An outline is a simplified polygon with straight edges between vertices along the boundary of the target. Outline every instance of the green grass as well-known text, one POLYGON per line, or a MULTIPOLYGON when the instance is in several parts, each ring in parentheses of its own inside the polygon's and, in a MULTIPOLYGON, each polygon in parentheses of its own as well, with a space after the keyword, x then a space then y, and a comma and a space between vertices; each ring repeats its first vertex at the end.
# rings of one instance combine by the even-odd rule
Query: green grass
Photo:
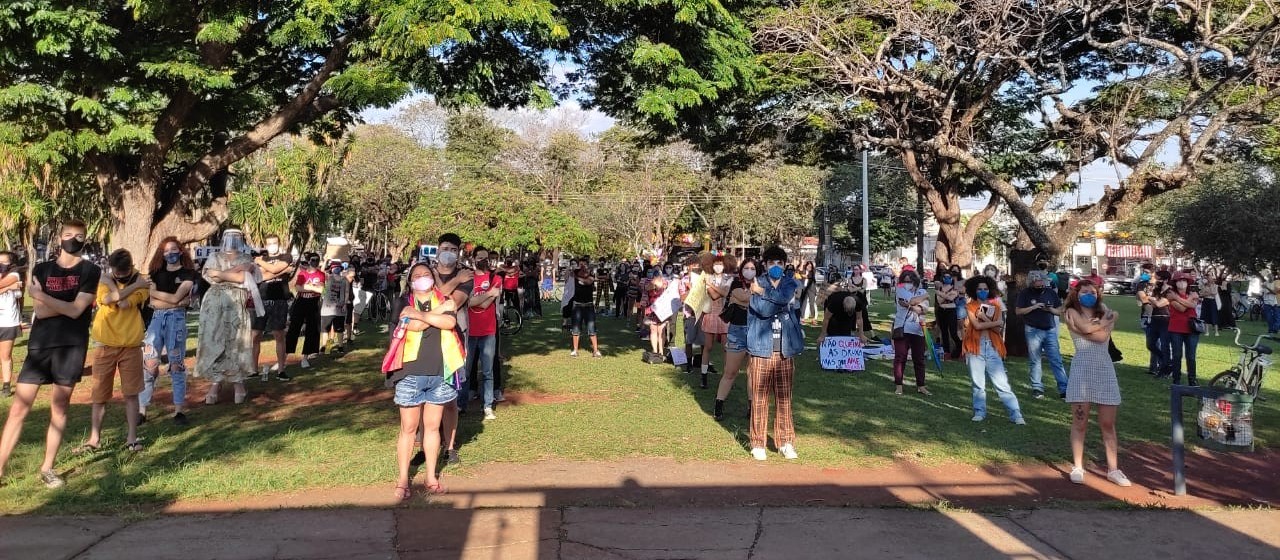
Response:
MULTIPOLYGON (((0 491, 0 512, 82 513, 147 511, 175 500, 227 500, 264 493, 384 483, 393 477, 392 443, 398 422, 378 371, 384 334, 364 334, 362 348, 338 360, 324 359, 289 383, 251 381, 249 390, 270 402, 243 406, 198 407, 190 413, 192 425, 183 430, 158 417, 142 428, 150 445, 136 456, 117 451, 123 439, 123 411, 118 402, 109 407, 104 438, 109 452, 87 457, 70 455, 69 450, 87 436, 89 406, 75 404, 59 465, 69 485, 61 491, 44 490, 34 475, 41 457, 48 407, 43 397, 31 415, 0 491), (289 396, 329 397, 324 404, 283 404, 289 396), (381 391, 382 400, 362 403, 354 399, 358 392, 381 391)), ((527 322, 523 331, 503 344, 512 358, 508 391, 539 392, 562 398, 559 402, 497 408, 498 420, 484 424, 474 412, 464 418, 460 437, 466 469, 492 462, 528 463, 544 459, 605 460, 632 457, 668 457, 691 461, 746 461, 745 375, 740 377, 722 424, 709 417, 713 392, 696 389, 697 379, 672 368, 641 363, 641 342, 619 319, 599 318, 604 359, 572 358, 555 309, 548 308, 548 319, 527 322)), ((1030 425, 1019 427, 1005 421, 1003 407, 991 392, 987 422, 972 424, 967 369, 948 361, 941 377, 930 363, 930 397, 892 395, 891 363, 872 360, 866 373, 842 374, 819 371, 813 346, 816 330, 807 329, 809 349, 797 360, 795 420, 802 463, 823 466, 869 466, 901 458, 924 464, 959 462, 977 465, 1025 461, 1065 461, 1069 453, 1067 406, 1056 398, 1030 400, 1025 360, 1009 359, 1010 377, 1030 425)), ((1118 424, 1123 446, 1144 443, 1168 445, 1168 386, 1145 375, 1144 338, 1127 312, 1115 337, 1127 359, 1117 367, 1124 399, 1118 424)), ((1256 436, 1263 447, 1280 440, 1280 395, 1272 372, 1263 390, 1272 398, 1255 406, 1256 436)), ((1199 362, 1201 380, 1232 365, 1237 355, 1225 336, 1201 338, 1199 362)), ((873 319, 884 325, 890 309, 877 303, 873 319)), ((1096 431, 1090 434, 1090 453, 1101 454, 1096 431)), ((1257 332, 1261 323, 1244 323, 1246 332, 1257 332)), ((193 386, 193 395, 203 395, 203 383, 193 386)), ((1063 349, 1069 356, 1072 346, 1064 336, 1063 349)))

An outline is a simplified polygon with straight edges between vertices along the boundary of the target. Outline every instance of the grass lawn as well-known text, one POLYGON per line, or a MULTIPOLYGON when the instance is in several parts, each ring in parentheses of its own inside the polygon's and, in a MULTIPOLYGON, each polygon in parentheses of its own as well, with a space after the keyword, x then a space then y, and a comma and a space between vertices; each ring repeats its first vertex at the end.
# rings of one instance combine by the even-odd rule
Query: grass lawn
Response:
MULTIPOLYGON (((142 430, 149 446, 140 454, 123 453, 123 409, 117 400, 108 408, 104 441, 108 452, 76 457, 68 451, 88 435, 89 405, 75 403, 58 467, 69 483, 63 490, 47 491, 34 475, 40 460, 49 410, 43 397, 31 415, 0 491, 0 512, 82 513, 145 510, 177 500, 214 499, 224 501, 260 493, 355 485, 385 485, 394 475, 393 441, 397 418, 379 371, 384 336, 375 331, 361 336, 360 349, 338 359, 321 358, 310 371, 292 368, 295 382, 250 382, 251 405, 192 406, 190 427, 180 429, 161 417, 169 383, 163 376, 150 421, 142 430)), ((464 469, 492 461, 531 462, 546 458, 591 460, 643 456, 712 461, 746 461, 745 374, 730 399, 726 421, 717 424, 709 415, 714 390, 697 390, 697 376, 687 376, 668 365, 647 365, 640 361, 642 343, 620 319, 599 318, 603 359, 569 357, 567 334, 560 330, 558 310, 548 306, 548 319, 527 321, 523 331, 502 345, 511 358, 508 392, 543 395, 543 403, 498 407, 496 421, 481 423, 477 405, 463 420, 460 436, 464 469)), ((957 362, 945 362, 943 375, 929 365, 930 398, 909 394, 893 396, 890 362, 871 361, 866 372, 851 374, 824 372, 817 368, 816 329, 807 329, 808 350, 797 360, 795 417, 801 463, 835 467, 880 464, 896 458, 924 463, 957 462, 972 464, 1068 460, 1068 407, 1051 393, 1045 400, 1031 400, 1025 360, 1009 360, 1010 377, 1029 425, 1021 427, 1009 423, 997 398, 989 390, 987 422, 972 424, 967 370, 957 362)), ((1168 445, 1168 385, 1146 376, 1144 341, 1127 298, 1111 302, 1124 314, 1115 340, 1126 355, 1118 369, 1124 400, 1118 425, 1123 446, 1144 443, 1168 445)), ((1255 405, 1256 436, 1263 447, 1280 441, 1280 383, 1270 371, 1264 391, 1272 399, 1255 405)), ((1205 380, 1234 363, 1237 355, 1227 335, 1203 338, 1199 350, 1200 379, 1205 380)), ((890 308, 877 298, 873 320, 886 325, 890 308)), ((1089 454, 1099 458, 1102 448, 1096 430, 1090 433, 1089 454)), ((192 402, 204 395, 204 383, 197 380, 190 389, 192 402)), ((1245 332, 1258 332, 1262 324, 1245 322, 1245 332)), ((1063 350, 1069 356, 1072 347, 1064 329, 1063 350)), ((89 387, 86 381, 76 393, 80 403, 89 387)), ((724 354, 717 348, 714 360, 719 365, 724 354)), ((19 364, 25 347, 14 351, 19 364)))

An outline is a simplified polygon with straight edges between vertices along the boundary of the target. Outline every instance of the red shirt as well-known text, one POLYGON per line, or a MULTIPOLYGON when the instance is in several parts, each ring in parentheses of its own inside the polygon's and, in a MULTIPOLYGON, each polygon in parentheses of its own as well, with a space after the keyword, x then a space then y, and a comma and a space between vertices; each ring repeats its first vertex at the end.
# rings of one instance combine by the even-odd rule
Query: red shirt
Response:
POLYGON ((1168 308, 1170 316, 1170 320, 1168 329, 1170 333, 1185 334, 1191 334, 1194 332, 1191 325, 1191 321, 1196 318, 1196 312, 1195 307, 1189 307, 1185 310, 1181 311, 1171 304, 1168 308))
POLYGON ((299 297, 308 298, 319 297, 320 293, 305 291, 301 289, 306 284, 311 283, 323 287, 326 281, 326 277, 325 273, 318 269, 302 269, 297 273, 295 284, 299 289, 298 293, 299 297))
POLYGON ((1091 281, 1094 284, 1100 288, 1104 285, 1104 280, 1101 276, 1095 275, 1085 276, 1086 279, 1091 281))
POLYGON ((519 279, 519 272, 513 269, 505 275, 502 281, 504 289, 508 291, 514 291, 518 289, 519 279))
MULTIPOLYGON (((469 307, 468 312, 469 326, 468 335, 476 337, 495 335, 497 328, 497 320, 496 315, 497 305, 494 301, 487 308, 469 307)), ((496 274, 475 272, 472 295, 483 293, 491 289, 498 278, 496 274)))

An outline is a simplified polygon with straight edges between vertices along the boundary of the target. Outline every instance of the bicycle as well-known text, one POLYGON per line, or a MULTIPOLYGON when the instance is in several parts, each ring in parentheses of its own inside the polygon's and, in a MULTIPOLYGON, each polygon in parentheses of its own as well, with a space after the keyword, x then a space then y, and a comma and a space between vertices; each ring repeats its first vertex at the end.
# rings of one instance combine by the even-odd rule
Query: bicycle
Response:
POLYGON ((364 310, 361 319, 384 323, 389 320, 391 309, 390 301, 385 293, 381 291, 376 291, 370 299, 369 303, 364 310))
POLYGON ((1257 398, 1260 389, 1265 369, 1272 364, 1268 357, 1273 351, 1271 347, 1260 344, 1263 338, 1280 342, 1280 338, 1268 334, 1259 335, 1253 345, 1245 345, 1240 343, 1240 331, 1236 331, 1235 344, 1242 349, 1241 355, 1238 363, 1231 368, 1216 375, 1211 380, 1208 386, 1234 390, 1257 398))
POLYGON ((1237 292, 1238 297, 1233 309, 1236 320, 1241 320, 1247 315, 1249 321, 1256 321, 1260 319, 1262 315, 1262 303, 1260 298, 1250 295, 1245 292, 1237 292))
POLYGON ((500 313, 501 317, 501 324, 500 331, 505 336, 511 336, 519 333, 522 328, 523 322, 523 317, 519 310, 514 307, 504 306, 500 313))

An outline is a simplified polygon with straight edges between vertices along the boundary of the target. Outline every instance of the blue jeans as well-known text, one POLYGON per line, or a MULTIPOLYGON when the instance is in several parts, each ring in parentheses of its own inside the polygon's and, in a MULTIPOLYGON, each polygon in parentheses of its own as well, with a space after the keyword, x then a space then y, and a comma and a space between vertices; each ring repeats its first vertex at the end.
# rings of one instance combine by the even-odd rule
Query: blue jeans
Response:
POLYGON ((1168 339, 1168 327, 1169 321, 1168 317, 1154 316, 1144 329, 1146 336, 1146 346, 1150 354, 1149 365, 1149 373, 1156 375, 1162 375, 1168 373, 1171 360, 1168 339))
POLYGON ((1041 351, 1043 351, 1055 378, 1059 394, 1066 391, 1068 378, 1063 364, 1063 360, 1060 352, 1057 325, 1047 330, 1024 326, 1024 330, 1027 343, 1032 390, 1043 392, 1044 388, 1042 381, 1041 351))
POLYGON ((991 344, 990 339, 984 336, 981 340, 980 355, 970 354, 966 357, 971 377, 971 387, 973 407, 975 416, 985 417, 987 413, 985 383, 988 376, 992 384, 1004 406, 1010 415, 1010 419, 1015 421, 1022 417, 1018 400, 1010 388, 1005 367, 1003 360, 991 344))
MULTIPOLYGON (((494 373, 493 366, 496 350, 496 334, 486 336, 468 336, 467 344, 466 370, 471 378, 475 378, 477 362, 480 369, 478 379, 482 380, 484 408, 492 408, 494 404, 494 373)), ((463 383, 459 393, 459 408, 464 410, 469 399, 470 383, 463 383)))
POLYGON ((1196 349, 1198 345, 1199 334, 1195 333, 1188 334, 1171 332, 1168 336, 1169 343, 1171 347, 1172 355, 1171 369, 1173 373, 1173 383, 1181 384, 1182 372, 1181 362, 1185 351, 1186 361, 1186 371, 1189 381, 1197 381, 1196 364, 1196 349))
POLYGON ((139 404, 143 409, 150 403, 158 376, 161 355, 168 355, 168 373, 171 379, 173 403, 177 406, 185 405, 186 398, 186 369, 185 365, 186 341, 188 336, 187 319, 187 312, 185 308, 156 310, 144 336, 143 349, 144 387, 139 396, 139 404))
POLYGON ((571 335, 576 336, 580 336, 585 328, 587 336, 596 336, 596 332, 595 311, 594 304, 580 304, 575 302, 571 304, 573 309, 571 335))
POLYGON ((1269 334, 1274 334, 1280 331, 1280 306, 1272 305, 1262 305, 1262 315, 1267 327, 1269 334))

